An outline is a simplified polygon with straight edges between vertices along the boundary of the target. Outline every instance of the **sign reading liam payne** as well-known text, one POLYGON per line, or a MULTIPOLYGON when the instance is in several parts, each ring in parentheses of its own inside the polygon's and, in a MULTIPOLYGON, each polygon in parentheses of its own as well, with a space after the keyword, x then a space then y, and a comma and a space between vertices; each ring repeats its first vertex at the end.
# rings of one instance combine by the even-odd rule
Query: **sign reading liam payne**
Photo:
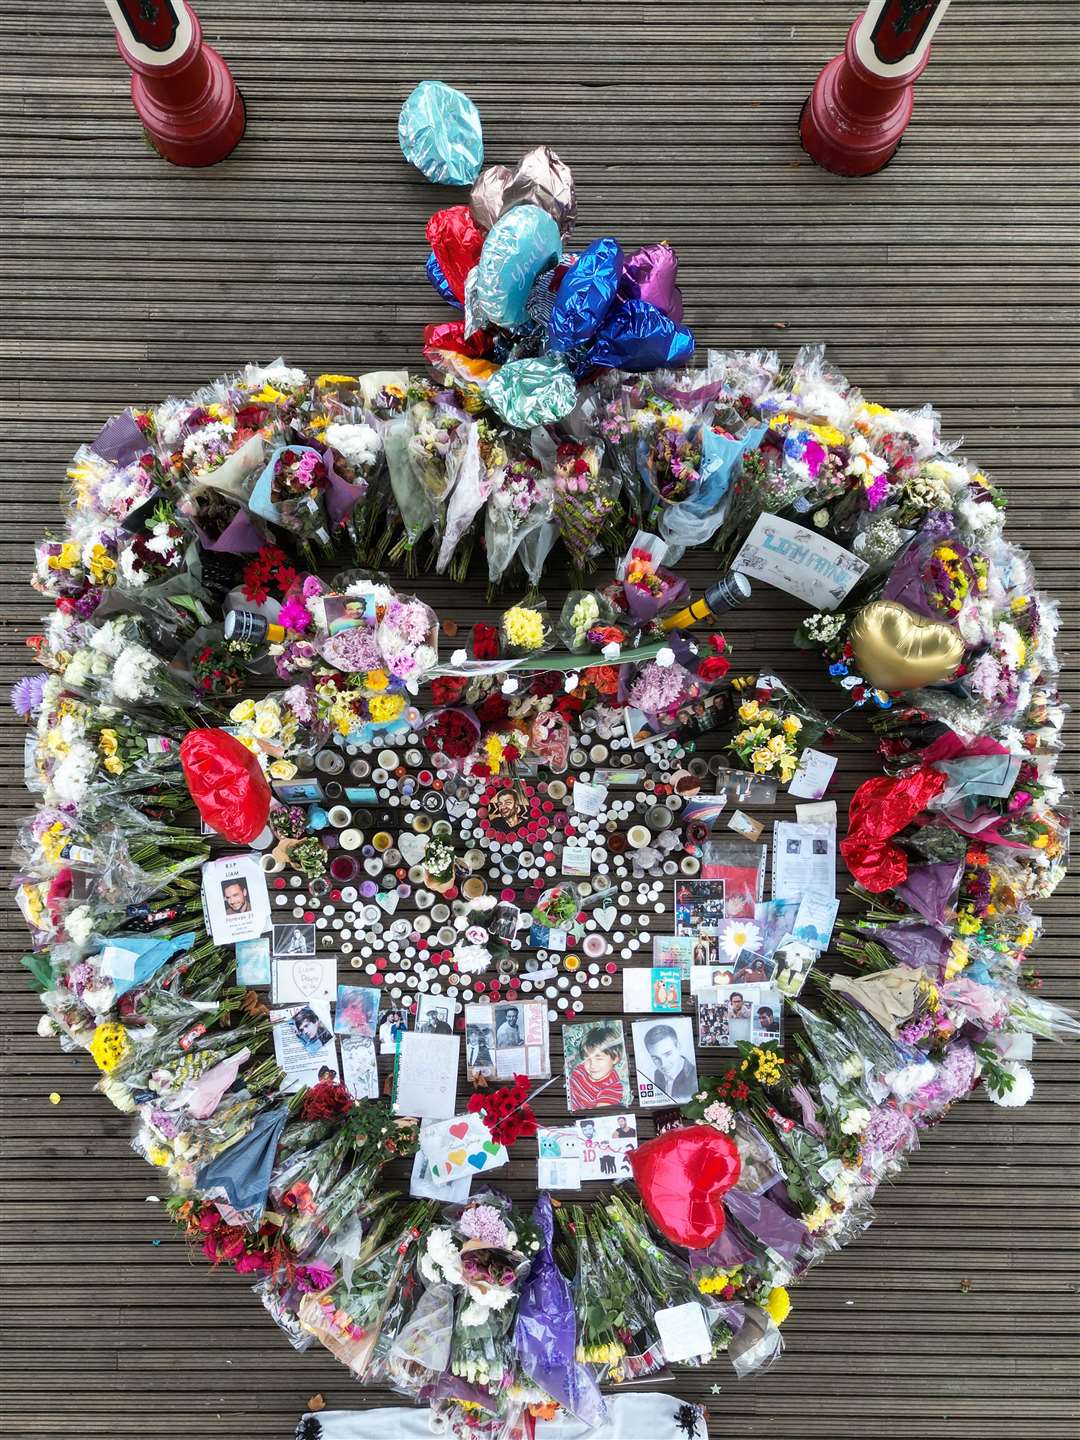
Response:
POLYGON ((779 588, 821 611, 832 611, 840 604, 868 568, 866 562, 824 537, 785 518, 768 514, 759 516, 733 563, 733 569, 779 588))

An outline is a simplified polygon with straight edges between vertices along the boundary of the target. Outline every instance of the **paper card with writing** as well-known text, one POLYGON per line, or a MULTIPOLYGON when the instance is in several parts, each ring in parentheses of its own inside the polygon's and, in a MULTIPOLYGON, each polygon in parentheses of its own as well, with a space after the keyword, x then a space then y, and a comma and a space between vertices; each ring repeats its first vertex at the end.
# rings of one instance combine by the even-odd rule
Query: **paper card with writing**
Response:
POLYGON ((453 1118, 456 1110, 457 1076, 460 1051, 460 1035, 445 1036, 405 1031, 399 1038, 394 1072, 393 1107, 395 1115, 409 1116, 424 1120, 441 1120, 453 1118))
POLYGON ((490 1132, 478 1114, 460 1114, 445 1121, 426 1124, 421 1128, 420 1145, 429 1161, 428 1176, 435 1184, 446 1185, 467 1175, 481 1176, 507 1163, 509 1156, 506 1147, 493 1140, 490 1132))
POLYGON ((654 1319, 666 1361, 670 1363, 684 1362, 696 1358, 707 1359, 712 1350, 711 1332, 705 1310, 700 1303, 691 1301, 684 1304, 655 1311, 654 1319))
POLYGON ((676 968, 683 979, 689 979, 690 971, 693 965, 706 958, 706 952, 712 953, 708 944, 703 948, 699 946, 697 938, 691 934, 682 935, 654 935, 653 940, 653 963, 655 967, 676 968))
POLYGON ((377 1099, 380 1093, 377 1057, 373 1039, 363 1035, 347 1033, 340 1040, 342 1067, 342 1080, 351 1095, 359 1099, 377 1099))
POLYGON ((681 1009, 681 972, 678 967, 664 966, 648 967, 628 967, 623 969, 623 1008, 625 1013, 679 1013, 681 1009))
POLYGON ((537 1189, 544 1190, 581 1189, 580 1137, 574 1126, 556 1127, 539 1127, 537 1133, 538 1153, 537 1176, 537 1189))
POLYGON ((317 1002, 331 1002, 335 995, 337 984, 336 956, 323 954, 294 959, 275 957, 272 962, 272 1004, 295 1004, 317 1002))
POLYGON ((808 747, 802 754, 792 780, 788 787, 788 793, 797 798, 812 800, 818 800, 823 797, 831 781, 837 765, 837 757, 808 747))
POLYGON ((734 570, 791 594, 817 610, 831 611, 837 608, 869 567, 865 561, 815 532, 777 515, 764 514, 760 516, 733 562, 734 570))
POLYGON ((443 1203, 463 1203, 469 1199, 472 1182, 472 1175, 463 1175, 459 1179, 443 1185, 432 1180, 429 1175, 430 1161, 421 1148, 415 1153, 410 1180, 409 1193, 411 1197, 437 1200, 443 1203))
POLYGON ((792 933, 795 939, 820 951, 825 951, 829 946, 839 907, 839 900, 832 898, 821 897, 804 892, 799 905, 792 933))

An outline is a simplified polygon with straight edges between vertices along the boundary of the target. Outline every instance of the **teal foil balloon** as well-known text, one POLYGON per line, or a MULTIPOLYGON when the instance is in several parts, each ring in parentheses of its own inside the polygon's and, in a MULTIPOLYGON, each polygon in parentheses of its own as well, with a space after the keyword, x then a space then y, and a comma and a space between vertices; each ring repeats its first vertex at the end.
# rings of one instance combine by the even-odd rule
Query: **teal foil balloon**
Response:
POLYGON ((559 357, 549 355, 538 357, 507 361, 486 386, 485 399, 510 425, 526 429, 560 420, 573 410, 577 402, 576 382, 559 357))
POLYGON ((424 81, 415 88, 404 103, 399 114, 398 129, 400 147, 406 160, 434 183, 471 186, 477 178, 483 163, 483 142, 480 116, 473 102, 461 92, 438 81, 424 81))
POLYGON ((526 318, 526 302, 535 279, 540 272, 561 258, 561 238, 557 223, 546 211, 535 205, 518 205, 498 219, 486 237, 477 268, 476 297, 479 308, 491 322, 510 330, 520 327, 526 318))
POLYGON ((565 352, 587 343, 599 327, 615 299, 623 268, 623 254, 617 241, 609 236, 590 244, 563 278, 558 289, 548 326, 549 346, 555 352, 565 352))
POLYGON ((640 299, 622 300, 610 310, 593 339, 587 358, 592 365, 641 372, 665 366, 682 364, 689 360, 694 350, 694 336, 687 327, 677 324, 654 304, 640 299))

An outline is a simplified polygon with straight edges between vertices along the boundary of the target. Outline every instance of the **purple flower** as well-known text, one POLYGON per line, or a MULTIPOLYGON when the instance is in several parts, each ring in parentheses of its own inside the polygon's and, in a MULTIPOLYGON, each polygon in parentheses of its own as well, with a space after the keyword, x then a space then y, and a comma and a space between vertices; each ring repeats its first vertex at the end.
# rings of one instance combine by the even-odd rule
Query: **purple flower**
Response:
POLYGON ((32 675, 23 677, 16 681, 10 693, 10 702, 16 714, 25 720, 36 714, 40 708, 47 679, 44 673, 37 673, 32 675))

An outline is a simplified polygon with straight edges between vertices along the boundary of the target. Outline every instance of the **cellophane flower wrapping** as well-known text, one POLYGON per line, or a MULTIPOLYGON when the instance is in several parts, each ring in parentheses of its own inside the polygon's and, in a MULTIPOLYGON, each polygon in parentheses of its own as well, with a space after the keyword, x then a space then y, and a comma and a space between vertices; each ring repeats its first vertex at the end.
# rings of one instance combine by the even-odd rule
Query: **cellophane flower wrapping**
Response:
POLYGON ((595 1380, 576 1359, 576 1324, 572 1294, 569 1283, 556 1264, 553 1251, 553 1221, 550 1197, 544 1194, 534 1207, 533 1216, 543 1242, 522 1289, 515 1325, 514 1340, 520 1366, 526 1375, 577 1419, 591 1427, 601 1423, 607 1411, 595 1380))

